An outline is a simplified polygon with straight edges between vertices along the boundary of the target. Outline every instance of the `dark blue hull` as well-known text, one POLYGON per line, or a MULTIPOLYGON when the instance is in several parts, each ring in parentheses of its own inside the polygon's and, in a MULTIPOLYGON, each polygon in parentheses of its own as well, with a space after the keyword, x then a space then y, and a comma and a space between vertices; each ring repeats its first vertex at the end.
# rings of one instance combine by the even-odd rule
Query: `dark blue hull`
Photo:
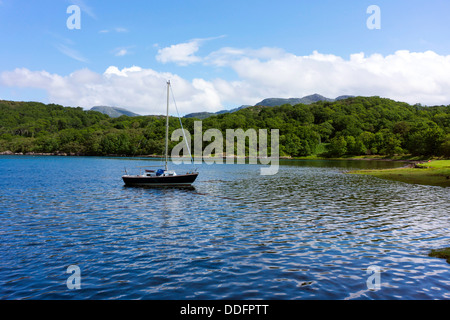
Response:
POLYGON ((192 184, 196 179, 199 173, 193 173, 191 174, 180 175, 170 176, 123 176, 122 178, 125 184, 129 186, 188 186, 192 184))

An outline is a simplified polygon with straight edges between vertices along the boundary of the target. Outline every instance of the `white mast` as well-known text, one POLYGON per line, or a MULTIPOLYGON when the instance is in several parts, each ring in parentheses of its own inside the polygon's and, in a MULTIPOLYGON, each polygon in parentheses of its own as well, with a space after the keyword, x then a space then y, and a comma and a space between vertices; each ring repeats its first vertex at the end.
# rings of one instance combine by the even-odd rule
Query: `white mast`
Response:
POLYGON ((168 144, 169 126, 169 95, 170 85, 170 81, 171 80, 167 81, 167 104, 166 123, 166 129, 165 148, 165 170, 168 171, 168 144))

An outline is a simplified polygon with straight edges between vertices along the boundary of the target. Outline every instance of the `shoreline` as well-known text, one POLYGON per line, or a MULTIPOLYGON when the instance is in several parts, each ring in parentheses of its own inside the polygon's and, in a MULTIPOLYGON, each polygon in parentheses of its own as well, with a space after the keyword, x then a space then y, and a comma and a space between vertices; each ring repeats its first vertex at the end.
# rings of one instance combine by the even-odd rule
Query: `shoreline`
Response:
MULTIPOLYGON (((336 158, 330 158, 315 156, 300 157, 284 156, 279 156, 278 160, 333 160, 340 161, 344 160, 357 161, 375 161, 398 162, 405 162, 409 164, 406 167, 430 161, 430 158, 407 157, 401 158, 391 158, 380 156, 365 156, 351 157, 353 156, 336 158)), ((31 152, 27 152, 25 153, 21 152, 1 151, 0 155, 15 156, 54 156, 91 157, 113 157, 136 158, 164 158, 164 155, 157 155, 153 154, 149 155, 135 155, 117 154, 95 155, 68 152, 70 153, 56 151, 51 153, 31 152)), ((228 156, 206 157, 202 158, 207 160, 220 159, 227 159, 231 158, 238 159, 273 159, 270 157, 241 157, 234 155, 228 156)), ((189 158, 187 157, 175 157, 178 159, 189 158)), ((448 160, 446 159, 434 159, 437 160, 448 160)))
POLYGON ((413 184, 417 184, 444 187, 450 187, 450 160, 447 159, 443 160, 437 160, 421 161, 409 164, 400 168, 383 169, 363 170, 354 170, 346 173, 350 174, 368 175, 383 179, 403 182, 413 184))

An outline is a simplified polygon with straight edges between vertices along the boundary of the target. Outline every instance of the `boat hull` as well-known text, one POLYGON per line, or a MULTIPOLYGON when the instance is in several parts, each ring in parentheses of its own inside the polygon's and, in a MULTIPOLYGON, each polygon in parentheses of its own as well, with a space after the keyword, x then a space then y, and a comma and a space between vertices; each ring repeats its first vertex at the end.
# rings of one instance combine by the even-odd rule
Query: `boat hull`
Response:
POLYGON ((196 179, 199 173, 193 173, 191 174, 180 175, 170 176, 131 176, 127 175, 122 177, 123 181, 124 181, 125 185, 130 186, 190 186, 196 179))

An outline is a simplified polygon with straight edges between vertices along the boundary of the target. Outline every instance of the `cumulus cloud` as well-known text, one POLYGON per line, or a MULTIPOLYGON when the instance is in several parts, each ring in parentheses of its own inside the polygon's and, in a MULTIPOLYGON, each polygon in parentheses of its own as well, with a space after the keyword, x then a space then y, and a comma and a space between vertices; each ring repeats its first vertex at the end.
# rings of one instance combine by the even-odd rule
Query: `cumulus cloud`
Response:
POLYGON ((450 104, 450 56, 440 55, 432 51, 420 52, 399 51, 388 55, 356 53, 344 58, 335 55, 316 52, 303 56, 295 55, 276 48, 247 49, 231 48, 223 48, 204 57, 195 56, 197 46, 190 42, 191 49, 184 49, 184 54, 174 55, 166 55, 167 60, 178 63, 195 61, 211 68, 229 68, 235 72, 236 80, 217 79, 185 79, 175 74, 157 71, 136 66, 120 69, 114 66, 107 68, 104 73, 97 73, 87 69, 78 70, 67 76, 63 76, 42 71, 33 71, 23 68, 0 73, 0 84, 12 87, 25 87, 45 89, 48 93, 50 102, 87 108, 97 105, 120 106, 141 114, 165 114, 165 84, 168 79, 172 81, 180 114, 203 111, 218 111, 228 107, 235 107, 244 104, 254 104, 265 98, 274 97, 284 98, 297 97, 318 93, 331 98, 346 94, 369 96, 376 95, 414 104, 419 103, 429 105, 450 104))
POLYGON ((199 50, 200 44, 200 40, 191 40, 191 41, 174 45, 160 49, 158 51, 156 58, 158 61, 163 63, 174 62, 180 65, 185 66, 189 64, 201 61, 201 58, 196 56, 195 53, 199 50))
POLYGON ((193 39, 187 42, 173 45, 158 50, 156 58, 158 62, 165 63, 173 62, 179 65, 184 66, 194 63, 200 62, 204 59, 196 55, 200 47, 204 42, 224 37, 223 35, 218 37, 204 38, 193 39))
POLYGON ((367 56, 363 53, 357 53, 352 55, 347 59, 331 54, 323 54, 316 51, 306 57, 277 51, 264 50, 267 54, 263 57, 259 51, 243 53, 241 50, 228 48, 211 54, 207 58, 207 62, 223 66, 228 66, 236 72, 240 80, 239 86, 245 85, 245 89, 254 96, 265 97, 299 97, 313 93, 317 93, 330 97, 334 97, 345 94, 371 96, 377 95, 411 103, 436 104, 450 104, 450 56, 443 56, 431 51, 421 52, 398 51, 391 55, 384 56, 377 54, 367 56))
MULTIPOLYGON (((174 87, 176 102, 181 115, 195 110, 217 111, 221 108, 220 99, 211 84, 201 79, 195 79, 190 82, 174 74, 161 72, 150 69, 144 69, 136 66, 120 69, 112 65, 102 75, 87 69, 78 70, 67 76, 62 76, 44 71, 32 71, 25 68, 21 68, 0 74, 0 83, 7 86, 18 87, 38 88, 47 90, 50 102, 71 106, 80 106, 87 109, 99 105, 115 106, 124 107, 140 114, 164 114, 166 106, 166 81, 170 79, 174 87)), ((176 114, 174 108, 171 114, 176 114)))

